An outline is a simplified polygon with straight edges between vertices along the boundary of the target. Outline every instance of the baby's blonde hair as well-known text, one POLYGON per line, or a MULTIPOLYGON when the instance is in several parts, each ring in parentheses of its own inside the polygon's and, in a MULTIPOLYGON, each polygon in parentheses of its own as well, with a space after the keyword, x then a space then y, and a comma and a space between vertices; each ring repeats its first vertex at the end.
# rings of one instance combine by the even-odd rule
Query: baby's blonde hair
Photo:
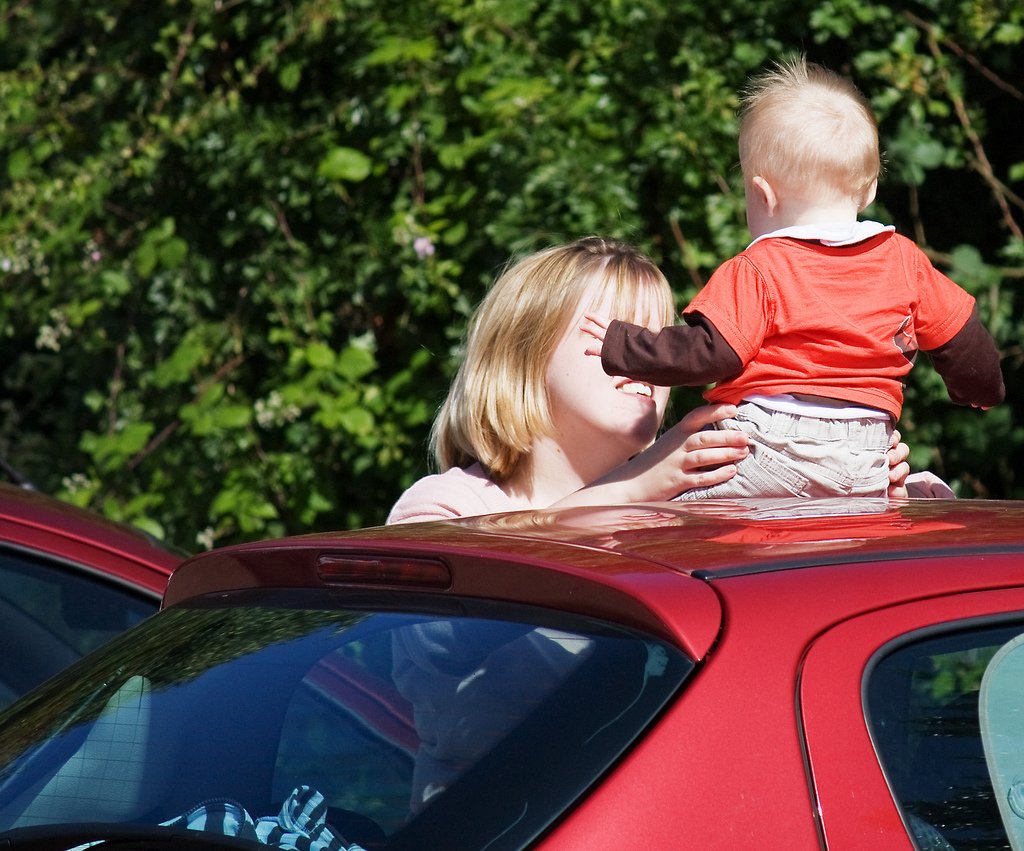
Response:
POLYGON ((858 206, 864 206, 881 171, 877 124, 869 103, 852 82, 825 68, 800 57, 777 63, 773 68, 751 79, 742 96, 739 141, 740 162, 746 180, 758 176, 809 199, 838 194, 857 200, 858 206))
POLYGON ((662 272, 654 262, 630 244, 598 237, 587 237, 566 245, 548 248, 530 255, 507 267, 477 308, 468 326, 464 357, 431 431, 431 451, 441 471, 479 461, 493 479, 500 481, 511 475, 536 438, 551 433, 552 424, 546 380, 549 359, 573 320, 591 283, 598 281, 597 300, 607 293, 612 295, 611 316, 661 326, 672 323, 674 312, 672 293, 662 272))

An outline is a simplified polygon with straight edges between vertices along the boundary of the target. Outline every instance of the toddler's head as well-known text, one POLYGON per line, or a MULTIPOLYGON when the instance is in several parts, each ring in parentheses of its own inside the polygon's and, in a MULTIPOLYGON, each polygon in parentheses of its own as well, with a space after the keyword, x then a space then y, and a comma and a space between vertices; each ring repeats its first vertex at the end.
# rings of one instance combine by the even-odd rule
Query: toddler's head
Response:
POLYGON ((871 201, 880 169, 880 158, 877 125, 868 101, 850 81, 823 67, 800 58, 778 63, 770 70, 752 79, 742 97, 739 148, 741 166, 749 193, 750 182, 757 176, 769 182, 780 195, 798 198, 810 203, 826 203, 844 199, 854 202, 858 211, 871 201))

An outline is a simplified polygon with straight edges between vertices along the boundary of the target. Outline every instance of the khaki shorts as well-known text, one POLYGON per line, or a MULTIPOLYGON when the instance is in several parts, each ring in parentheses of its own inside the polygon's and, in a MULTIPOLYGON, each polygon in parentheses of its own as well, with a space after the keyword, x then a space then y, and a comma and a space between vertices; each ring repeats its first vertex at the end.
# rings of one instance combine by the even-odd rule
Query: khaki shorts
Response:
POLYGON ((803 416, 767 409, 751 402, 743 402, 738 407, 737 417, 719 422, 718 429, 740 429, 750 436, 750 454, 739 463, 737 473, 731 480, 715 486, 687 491, 675 499, 686 500, 756 496, 785 497, 886 496, 889 468, 887 455, 893 427, 891 420, 874 418, 836 419, 803 416))

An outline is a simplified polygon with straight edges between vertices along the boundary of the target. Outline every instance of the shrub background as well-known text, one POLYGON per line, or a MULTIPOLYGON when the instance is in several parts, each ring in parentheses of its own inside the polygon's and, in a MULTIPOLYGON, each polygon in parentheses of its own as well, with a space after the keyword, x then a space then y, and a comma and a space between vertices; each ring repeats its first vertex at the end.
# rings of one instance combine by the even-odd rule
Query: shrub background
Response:
MULTIPOLYGON (((887 168, 871 216, 892 222, 926 248, 938 266, 973 293, 1002 350, 1009 402, 985 414, 953 407, 924 356, 912 373, 901 428, 913 450, 912 462, 947 477, 962 496, 1021 497, 1024 436, 1020 415, 1024 192, 1024 6, 1014 0, 891 4, 854 0, 752 4, 728 0, 638 0, 590 4, 560 0, 292 0, 4 0, 0 10, 0 456, 45 490, 150 529, 188 549, 286 533, 379 523, 401 488, 426 471, 426 431, 452 373, 467 315, 509 256, 592 232, 627 238, 653 253, 685 304, 720 261, 747 243, 735 144, 736 93, 750 73, 795 50, 850 76, 870 96, 879 117, 887 168)), ((697 391, 677 391, 676 411, 697 403, 697 391)))

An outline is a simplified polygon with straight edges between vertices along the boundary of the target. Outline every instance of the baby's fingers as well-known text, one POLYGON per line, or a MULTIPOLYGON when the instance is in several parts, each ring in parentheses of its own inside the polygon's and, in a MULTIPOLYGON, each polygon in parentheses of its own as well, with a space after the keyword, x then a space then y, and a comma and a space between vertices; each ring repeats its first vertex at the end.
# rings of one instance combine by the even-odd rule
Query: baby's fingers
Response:
POLYGON ((605 338, 606 326, 597 322, 593 316, 586 315, 581 322, 579 327, 582 332, 593 337, 598 341, 603 342, 605 338))

